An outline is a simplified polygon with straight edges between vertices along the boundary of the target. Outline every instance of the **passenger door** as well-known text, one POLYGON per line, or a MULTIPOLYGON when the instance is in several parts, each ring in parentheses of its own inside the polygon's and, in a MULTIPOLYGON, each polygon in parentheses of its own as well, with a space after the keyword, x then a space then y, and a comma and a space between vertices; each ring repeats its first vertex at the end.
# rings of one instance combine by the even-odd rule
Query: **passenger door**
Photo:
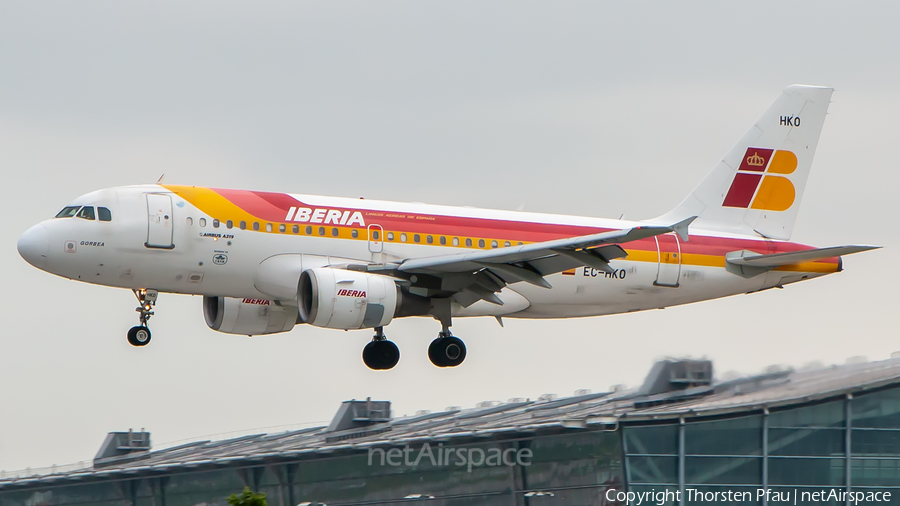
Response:
POLYGON ((681 256, 680 243, 677 234, 673 233, 659 235, 655 237, 657 243, 658 255, 658 274, 656 282, 654 284, 659 286, 678 287, 679 283, 681 264, 681 256))
POLYGON ((170 196, 165 194, 146 194, 148 218, 148 232, 145 246, 149 248, 174 249, 173 238, 173 230, 172 201, 170 196))
POLYGON ((368 248, 371 253, 381 253, 383 250, 383 244, 384 236, 383 228, 379 225, 375 224, 371 224, 367 226, 368 242, 368 248))

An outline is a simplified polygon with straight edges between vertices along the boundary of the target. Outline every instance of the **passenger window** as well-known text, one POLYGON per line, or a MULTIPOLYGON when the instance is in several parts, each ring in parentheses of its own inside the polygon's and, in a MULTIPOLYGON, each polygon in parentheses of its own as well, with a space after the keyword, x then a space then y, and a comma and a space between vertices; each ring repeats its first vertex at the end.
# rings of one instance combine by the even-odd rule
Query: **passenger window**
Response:
POLYGON ((511 246, 511 242, 509 241, 505 241, 504 246, 505 247, 509 247, 511 246))
POLYGON ((69 218, 75 216, 81 206, 67 206, 56 215, 55 218, 69 218))
POLYGON ((387 232, 387 237, 388 241, 393 241, 394 239, 394 233, 392 232, 387 232))
POLYGON ((429 244, 433 244, 433 237, 430 235, 429 234, 426 238, 426 242, 429 244))
POLYGON ((318 230, 318 235, 320 236, 324 236, 325 234, 325 228, 323 227, 319 227, 318 230))
POLYGON ((407 236, 405 233, 401 233, 400 236, 400 241, 405 243, 407 240, 407 236))
POLYGON ((200 218, 199 221, 199 226, 201 227, 205 227, 207 222, 205 218, 200 218))
POLYGON ((102 221, 107 222, 111 221, 111 213, 109 209, 105 207, 97 207, 98 217, 101 222, 102 221))
POLYGON ((226 223, 226 228, 228 229, 232 229, 233 227, 233 221, 231 220, 227 220, 226 223))
POLYGON ((305 229, 305 234, 308 235, 312 235, 312 228, 311 226, 307 226, 305 229))
POLYGON ((445 236, 440 236, 440 237, 439 241, 441 245, 446 245, 447 241, 445 236))
POLYGON ((498 246, 498 241, 494 240, 492 240, 491 243, 491 247, 493 248, 497 248, 498 246))
POLYGON ((265 229, 267 232, 271 232, 273 231, 273 227, 271 223, 266 223, 265 229))
POLYGON ((94 220, 95 218, 94 208, 90 206, 85 206, 78 212, 77 217, 88 220, 94 220))
POLYGON ((212 224, 214 228, 219 228, 220 224, 220 221, 217 219, 213 219, 213 220, 212 224))
POLYGON ((413 238, 415 243, 419 243, 420 241, 420 235, 418 234, 414 234, 413 238))
POLYGON ((519 242, 516 244, 520 246, 524 244, 522 242, 519 242))
POLYGON ((253 222, 252 227, 252 228, 254 231, 258 231, 260 230, 260 226, 258 222, 253 222))
POLYGON ((293 234, 299 234, 299 226, 297 225, 293 225, 292 230, 293 234))
MULTIPOLYGON (((188 226, 192 226, 193 222, 193 221, 192 217, 187 217, 186 220, 186 225, 188 226)), ((102 218, 101 216, 101 221, 103 221, 102 218)), ((102 214, 101 215, 102 217, 102 214)))
POLYGON ((472 247, 473 243, 471 238, 467 238, 465 241, 466 247, 472 247))
POLYGON ((485 246, 485 242, 483 239, 479 239, 478 243, 478 247, 480 248, 484 248, 485 246))
POLYGON ((379 240, 379 235, 380 235, 378 230, 372 230, 372 239, 375 240, 379 240))
POLYGON ((334 237, 338 237, 339 233, 339 230, 336 228, 332 228, 331 231, 331 235, 334 237))
POLYGON ((458 237, 454 237, 452 240, 452 245, 455 246, 459 246, 460 242, 458 237))
POLYGON ((279 224, 279 232, 283 233, 286 232, 286 225, 284 224, 279 224))
POLYGON ((239 226, 239 227, 241 230, 245 230, 246 228, 246 222, 244 221, 240 221, 239 226))
POLYGON ((357 229, 352 229, 351 233, 351 237, 355 239, 359 237, 358 236, 359 234, 357 229))

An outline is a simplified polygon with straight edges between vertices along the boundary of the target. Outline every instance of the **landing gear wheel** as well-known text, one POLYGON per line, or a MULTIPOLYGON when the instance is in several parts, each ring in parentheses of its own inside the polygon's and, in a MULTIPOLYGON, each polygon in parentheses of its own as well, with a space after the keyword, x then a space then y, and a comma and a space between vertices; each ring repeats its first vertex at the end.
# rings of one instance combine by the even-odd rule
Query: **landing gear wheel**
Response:
POLYGON ((149 318, 154 315, 153 309, 158 297, 158 291, 150 289, 132 289, 140 304, 135 311, 139 313, 140 325, 131 328, 127 334, 127 340, 132 346, 141 347, 147 345, 151 339, 151 334, 148 325, 149 318))
POLYGON ((455 367, 461 364, 465 360, 467 352, 466 347, 462 340, 451 335, 437 337, 429 346, 428 355, 430 360, 436 367, 455 367))
POLYGON ((151 339, 151 331, 145 326, 135 326, 130 329, 127 334, 127 340, 132 346, 141 347, 147 345, 151 339))
POLYGON ((376 340, 368 343, 365 347, 362 354, 363 360, 367 367, 374 370, 387 370, 392 368, 399 362, 400 356, 400 352, 397 346, 392 341, 386 340, 376 340))

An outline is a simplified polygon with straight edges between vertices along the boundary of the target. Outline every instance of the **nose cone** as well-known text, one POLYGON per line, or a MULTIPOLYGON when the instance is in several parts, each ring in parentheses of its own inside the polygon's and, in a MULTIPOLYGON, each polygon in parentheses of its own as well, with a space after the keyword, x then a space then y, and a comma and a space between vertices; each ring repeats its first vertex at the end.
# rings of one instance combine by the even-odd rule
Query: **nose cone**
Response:
POLYGON ((44 225, 38 224, 27 230, 20 238, 18 242, 17 247, 20 256, 30 264, 42 270, 46 264, 49 248, 49 233, 44 225))

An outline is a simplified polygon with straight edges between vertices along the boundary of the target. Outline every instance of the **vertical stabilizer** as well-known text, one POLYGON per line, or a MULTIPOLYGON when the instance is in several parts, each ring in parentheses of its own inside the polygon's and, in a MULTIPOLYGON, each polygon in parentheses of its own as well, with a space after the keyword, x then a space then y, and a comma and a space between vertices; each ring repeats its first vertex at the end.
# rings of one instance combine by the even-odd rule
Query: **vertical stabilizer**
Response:
POLYGON ((693 216, 699 216, 694 225, 698 228, 763 236, 778 239, 790 239, 833 90, 829 87, 798 85, 791 85, 783 93, 703 181, 679 206, 657 220, 671 223, 693 216))

